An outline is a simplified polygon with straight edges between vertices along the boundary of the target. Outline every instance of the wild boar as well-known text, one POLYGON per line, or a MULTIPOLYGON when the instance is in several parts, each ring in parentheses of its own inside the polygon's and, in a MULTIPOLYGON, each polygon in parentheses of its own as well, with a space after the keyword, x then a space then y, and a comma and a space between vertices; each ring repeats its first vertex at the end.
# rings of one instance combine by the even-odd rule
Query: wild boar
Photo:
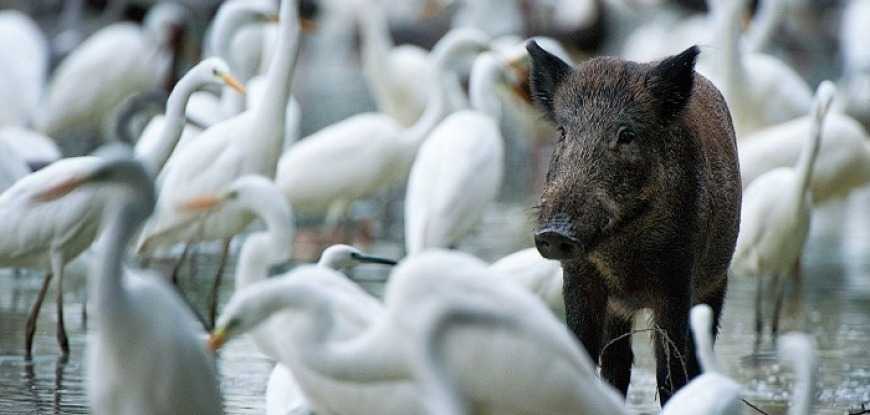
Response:
POLYGON ((727 271, 738 233, 741 201, 741 187, 734 131, 727 104, 712 83, 693 70, 699 50, 696 46, 656 63, 636 63, 610 57, 594 58, 573 68, 531 41, 526 45, 533 62, 530 78, 533 99, 557 127, 560 134, 551 159, 537 215, 536 247, 544 257, 561 261, 564 271, 564 296, 568 326, 593 358, 599 357, 602 376, 625 394, 628 388, 633 357, 630 335, 632 316, 640 309, 649 308, 654 315, 658 391, 662 403, 700 372, 688 324, 690 307, 703 302, 713 307, 715 337, 727 286, 727 271))

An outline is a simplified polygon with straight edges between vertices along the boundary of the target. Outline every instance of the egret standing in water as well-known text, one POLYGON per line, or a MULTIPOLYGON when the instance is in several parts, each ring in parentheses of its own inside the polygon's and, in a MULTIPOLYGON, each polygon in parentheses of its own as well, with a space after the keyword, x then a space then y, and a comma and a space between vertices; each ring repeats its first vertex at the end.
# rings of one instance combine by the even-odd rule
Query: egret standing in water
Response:
POLYGON ((130 240, 155 207, 156 195, 151 176, 143 165, 131 159, 103 160, 96 166, 34 195, 35 200, 45 202, 62 196, 80 187, 102 187, 111 197, 111 204, 105 215, 107 237, 106 250, 89 284, 90 298, 94 303, 96 313, 96 329, 89 341, 87 352, 87 392, 92 411, 101 414, 223 414, 214 361, 206 348, 200 325, 173 288, 161 277, 148 272, 124 270, 122 264, 130 240))

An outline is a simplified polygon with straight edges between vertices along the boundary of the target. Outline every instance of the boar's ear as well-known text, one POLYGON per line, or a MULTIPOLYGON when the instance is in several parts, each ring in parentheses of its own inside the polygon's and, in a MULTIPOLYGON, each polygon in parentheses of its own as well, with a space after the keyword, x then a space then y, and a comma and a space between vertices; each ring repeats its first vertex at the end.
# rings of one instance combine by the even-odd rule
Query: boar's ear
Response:
POLYGON ((533 99, 542 110, 552 119, 553 117, 553 99, 557 86, 572 72, 572 67, 559 58, 540 47, 533 39, 526 43, 526 48, 531 58, 532 66, 529 77, 530 86, 533 99))
POLYGON ((694 82, 694 68, 699 51, 698 46, 692 46, 679 54, 666 58, 655 66, 648 74, 646 81, 646 85, 653 98, 657 101, 659 116, 669 119, 677 115, 686 105, 691 95, 694 82))

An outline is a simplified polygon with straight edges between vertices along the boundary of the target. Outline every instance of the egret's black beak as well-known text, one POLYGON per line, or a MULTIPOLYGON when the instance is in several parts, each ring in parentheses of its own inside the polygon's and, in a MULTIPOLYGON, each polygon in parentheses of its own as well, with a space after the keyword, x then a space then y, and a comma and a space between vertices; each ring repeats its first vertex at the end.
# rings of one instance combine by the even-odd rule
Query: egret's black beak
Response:
POLYGON ((351 257, 355 260, 361 263, 383 264, 384 265, 395 266, 398 262, 395 260, 373 256, 366 255, 354 253, 351 253, 351 257))

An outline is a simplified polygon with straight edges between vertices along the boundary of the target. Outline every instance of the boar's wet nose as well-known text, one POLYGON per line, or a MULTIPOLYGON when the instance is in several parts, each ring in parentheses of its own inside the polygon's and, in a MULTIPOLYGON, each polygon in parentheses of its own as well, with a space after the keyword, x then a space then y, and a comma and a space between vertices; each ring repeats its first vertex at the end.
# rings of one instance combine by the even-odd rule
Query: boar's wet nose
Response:
POLYGON ((535 234, 535 241, 536 247, 540 254, 547 259, 560 260, 572 258, 579 254, 580 250, 580 245, 574 238, 560 231, 550 229, 540 231, 535 234))

